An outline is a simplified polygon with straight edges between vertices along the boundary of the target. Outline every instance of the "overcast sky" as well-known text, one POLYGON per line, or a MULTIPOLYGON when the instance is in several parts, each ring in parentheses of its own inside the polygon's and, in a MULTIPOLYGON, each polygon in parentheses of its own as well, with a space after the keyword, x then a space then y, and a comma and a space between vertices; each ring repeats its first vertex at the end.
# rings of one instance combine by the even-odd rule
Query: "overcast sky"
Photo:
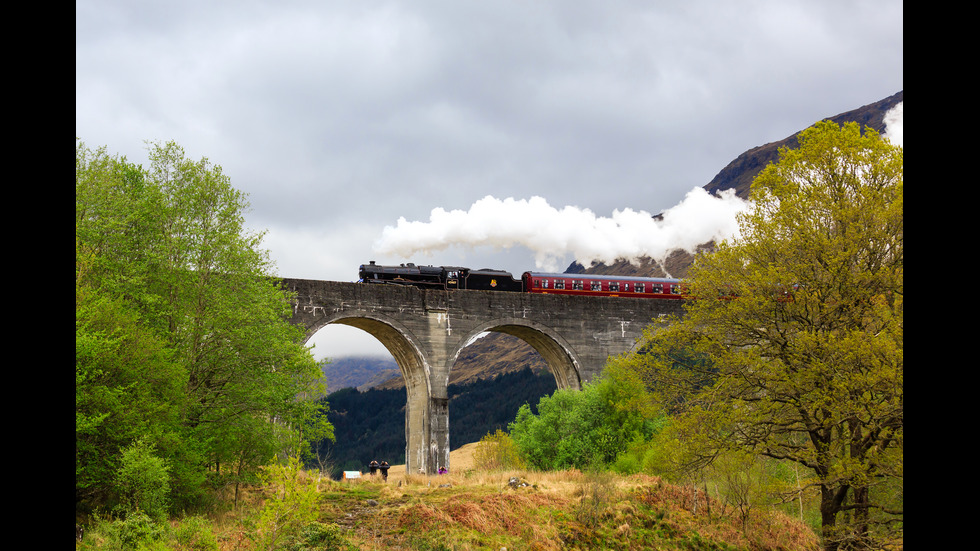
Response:
MULTIPOLYGON (((675 208, 744 150, 783 138, 822 119, 883 99, 903 89, 903 4, 901 0, 610 1, 359 1, 307 2, 77 0, 76 5, 76 134, 88 147, 102 147, 146 165, 146 141, 177 141, 193 160, 208 156, 250 199, 249 227, 269 231, 264 242, 283 277, 354 281, 359 264, 407 262, 501 268, 513 272, 567 266, 579 249, 550 242, 543 248, 509 235, 497 248, 484 238, 477 247, 444 239, 406 250, 411 225, 434 228, 441 212, 474 215, 477 206, 523 205, 519 212, 482 209, 504 228, 528 221, 528 204, 605 220, 623 212, 658 213, 675 208)), ((316 357, 385 350, 360 330, 330 327, 316 341, 316 357)))

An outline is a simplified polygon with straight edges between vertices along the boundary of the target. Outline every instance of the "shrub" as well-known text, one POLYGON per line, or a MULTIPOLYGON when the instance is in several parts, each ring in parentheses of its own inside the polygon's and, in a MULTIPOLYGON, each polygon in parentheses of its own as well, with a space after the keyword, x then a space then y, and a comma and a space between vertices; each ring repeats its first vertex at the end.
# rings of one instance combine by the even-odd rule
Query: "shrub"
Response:
POLYGON ((117 474, 117 483, 124 510, 128 512, 142 511, 156 520, 165 519, 168 507, 170 487, 169 467, 164 459, 154 456, 154 446, 141 438, 134 443, 122 453, 121 464, 117 474))
POLYGON ((299 533, 300 529, 316 519, 317 509, 315 505, 318 495, 318 478, 309 477, 300 467, 299 457, 289 457, 285 463, 280 464, 277 457, 270 465, 263 468, 260 478, 267 492, 271 493, 258 515, 256 523, 259 549, 272 549, 280 542, 299 533))
POLYGON ((174 537, 181 549, 185 549, 197 551, 218 551, 217 539, 214 533, 212 523, 206 518, 198 516, 192 516, 182 520, 175 530, 174 537))
POLYGON ((133 511, 123 519, 105 520, 101 519, 97 514, 93 515, 92 527, 85 535, 82 544, 78 549, 98 549, 108 551, 120 551, 149 549, 161 546, 164 542, 167 532, 165 524, 159 523, 142 511, 133 511))
POLYGON ((607 512, 611 504, 617 501, 617 492, 614 479, 608 472, 600 471, 587 471, 585 479, 581 489, 583 495, 574 508, 574 513, 576 520, 586 527, 593 530, 599 527, 603 517, 607 512))
POLYGON ((357 547, 346 538, 341 528, 334 524, 327 524, 314 521, 306 525, 302 530, 295 544, 288 546, 288 551, 305 551, 309 550, 324 551, 357 551, 357 547))
POLYGON ((525 469, 525 464, 520 455, 517 446, 508 434, 498 429, 493 435, 489 433, 483 437, 477 446, 474 455, 475 466, 483 471, 517 469, 525 469))

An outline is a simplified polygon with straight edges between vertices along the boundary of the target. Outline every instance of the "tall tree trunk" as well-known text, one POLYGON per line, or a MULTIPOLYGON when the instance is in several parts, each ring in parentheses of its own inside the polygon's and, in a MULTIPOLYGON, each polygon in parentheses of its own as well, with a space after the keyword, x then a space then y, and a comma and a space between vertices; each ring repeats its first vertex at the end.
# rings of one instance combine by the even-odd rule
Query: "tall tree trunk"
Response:
POLYGON ((841 540, 837 525, 837 516, 841 510, 844 497, 846 496, 849 488, 846 486, 835 488, 825 485, 821 485, 821 502, 820 506, 821 520, 821 529, 824 548, 825 551, 836 551, 840 546, 841 540))
POLYGON ((854 533, 856 548, 861 549, 867 548, 869 543, 869 515, 870 493, 868 486, 855 487, 853 491, 855 508, 854 517, 854 533))

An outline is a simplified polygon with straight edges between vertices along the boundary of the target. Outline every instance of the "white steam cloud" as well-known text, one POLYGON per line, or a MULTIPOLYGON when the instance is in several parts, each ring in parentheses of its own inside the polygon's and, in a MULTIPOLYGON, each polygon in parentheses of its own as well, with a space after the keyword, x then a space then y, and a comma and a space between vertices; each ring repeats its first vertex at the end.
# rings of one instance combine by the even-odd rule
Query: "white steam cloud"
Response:
MULTIPOLYGON (((587 266, 593 261, 611 263, 623 258, 636 264, 644 256, 663 263, 670 251, 681 249, 691 252, 700 244, 736 237, 738 232, 737 215, 749 208, 749 203, 737 197, 733 190, 726 190, 714 197, 702 188, 693 188, 679 204, 665 211, 659 220, 646 211, 615 210, 611 217, 599 217, 589 210, 571 206, 558 209, 549 205, 544 198, 536 196, 528 200, 509 198, 501 200, 489 195, 475 202, 468 211, 432 209, 429 222, 398 220, 396 227, 386 226, 374 247, 375 252, 409 258, 418 253, 428 254, 454 246, 508 248, 519 245, 534 250, 536 268, 556 272, 559 263, 568 252, 578 261, 587 266)), ((894 144, 903 146, 903 103, 899 103, 885 114, 885 136, 894 144)))
POLYGON ((689 191, 681 203, 664 212, 658 221, 649 212, 627 209, 614 211, 611 217, 599 217, 589 210, 571 206, 558 209, 549 205, 545 199, 535 196, 528 200, 508 198, 503 200, 488 196, 475 202, 468 211, 433 208, 428 222, 410 222, 401 217, 395 227, 387 226, 374 247, 375 252, 408 258, 417 253, 429 253, 453 246, 508 248, 519 244, 534 251, 536 268, 554 271, 566 253, 571 253, 578 262, 588 265, 594 260, 609 263, 621 258, 636 262, 643 256, 662 261, 673 249, 694 250, 697 245, 730 237, 737 231, 736 214, 746 209, 748 204, 736 196, 733 190, 727 190, 718 197, 712 196, 701 187, 689 191))
POLYGON ((900 102, 887 112, 884 117, 885 128, 884 137, 888 138, 892 144, 903 147, 903 106, 904 102, 900 102))

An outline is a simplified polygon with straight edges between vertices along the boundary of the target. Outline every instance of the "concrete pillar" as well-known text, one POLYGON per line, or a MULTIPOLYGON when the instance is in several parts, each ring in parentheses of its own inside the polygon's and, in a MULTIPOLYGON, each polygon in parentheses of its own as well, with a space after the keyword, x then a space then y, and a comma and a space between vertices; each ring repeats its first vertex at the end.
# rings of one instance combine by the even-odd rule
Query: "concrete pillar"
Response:
POLYGON ((433 291, 425 294, 424 324, 416 329, 416 334, 422 344, 428 384, 428 397, 426 405, 424 463, 418 466, 428 474, 436 474, 441 466, 449 469, 449 453, 450 447, 449 430, 448 384, 450 371, 455 360, 455 351, 459 347, 460 331, 454 329, 448 305, 450 298, 448 292, 433 291))
POLYGON ((430 403, 430 410, 429 415, 430 423, 429 446, 429 463, 428 474, 435 474, 441 466, 448 470, 450 466, 449 413, 448 398, 431 398, 430 403))

